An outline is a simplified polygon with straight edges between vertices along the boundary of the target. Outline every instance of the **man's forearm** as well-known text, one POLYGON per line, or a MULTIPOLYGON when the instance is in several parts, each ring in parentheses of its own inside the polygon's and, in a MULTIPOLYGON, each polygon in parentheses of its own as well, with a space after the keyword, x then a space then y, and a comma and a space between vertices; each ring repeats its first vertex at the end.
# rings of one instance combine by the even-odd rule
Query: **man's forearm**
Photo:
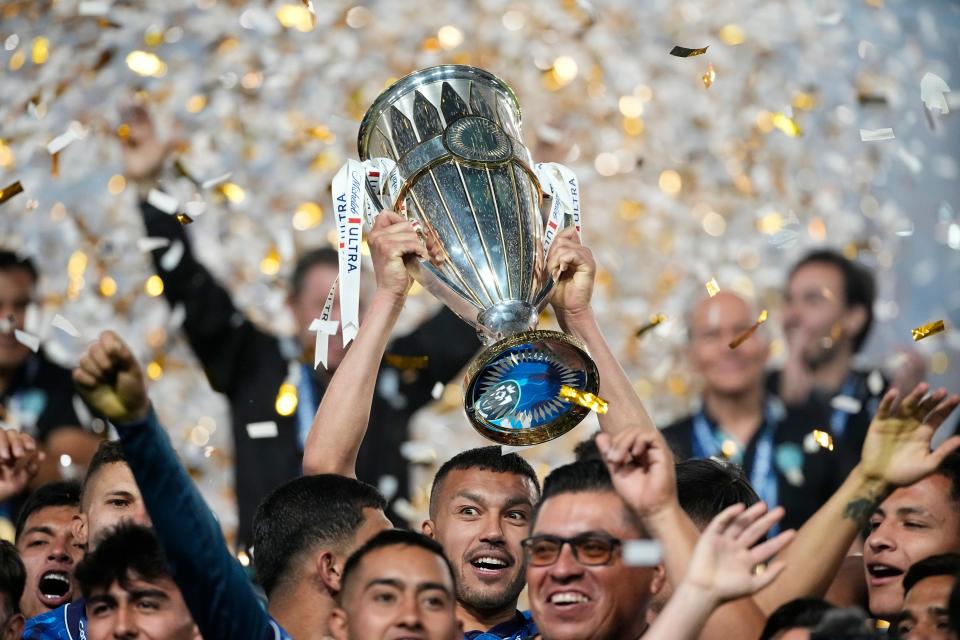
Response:
POLYGON ((653 423, 627 376, 606 341, 592 312, 588 311, 577 315, 558 316, 558 321, 562 329, 582 341, 598 368, 600 380, 599 396, 610 403, 608 413, 599 416, 599 422, 602 429, 612 435, 631 427, 656 428, 653 423))
POLYGON ((366 431, 375 390, 378 370, 392 332, 403 305, 405 298, 379 289, 365 314, 358 333, 331 380, 315 416, 306 443, 303 461, 304 474, 334 473, 356 478, 356 459, 366 431))
POLYGON ((767 615, 786 602, 801 597, 822 597, 830 586, 850 547, 876 507, 890 489, 881 481, 865 478, 858 465, 850 474, 838 490, 799 530, 790 544, 777 558, 786 562, 786 567, 782 574, 769 586, 755 595, 754 599, 767 615))
POLYGON ((716 605, 707 595, 685 583, 681 583, 678 589, 673 593, 671 598, 649 629, 643 636, 643 640, 691 640, 698 638, 710 614, 714 609, 716 605))

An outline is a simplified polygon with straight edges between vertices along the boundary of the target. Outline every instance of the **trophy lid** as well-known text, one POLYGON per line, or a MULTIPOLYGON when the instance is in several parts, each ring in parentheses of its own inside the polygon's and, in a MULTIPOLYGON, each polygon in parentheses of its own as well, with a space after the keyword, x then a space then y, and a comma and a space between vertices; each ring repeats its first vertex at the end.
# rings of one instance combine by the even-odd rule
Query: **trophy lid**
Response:
POLYGON ((446 80, 476 80, 494 87, 508 96, 514 111, 517 127, 521 125, 521 113, 519 102, 513 89, 504 81, 488 71, 473 66, 449 64, 430 67, 414 71, 401 78, 381 93, 367 111, 361 123, 358 135, 358 151, 360 159, 364 161, 368 159, 367 150, 370 136, 381 113, 404 96, 422 86, 446 80))

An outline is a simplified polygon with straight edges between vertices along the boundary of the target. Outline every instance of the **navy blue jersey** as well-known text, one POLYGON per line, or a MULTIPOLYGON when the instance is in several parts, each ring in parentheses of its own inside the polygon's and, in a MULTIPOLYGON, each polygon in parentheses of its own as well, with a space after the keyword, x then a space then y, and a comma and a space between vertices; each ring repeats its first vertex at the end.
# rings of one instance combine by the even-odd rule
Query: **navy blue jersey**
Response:
POLYGON ((23 640, 86 640, 86 616, 84 599, 80 599, 29 619, 26 622, 22 636, 23 640))

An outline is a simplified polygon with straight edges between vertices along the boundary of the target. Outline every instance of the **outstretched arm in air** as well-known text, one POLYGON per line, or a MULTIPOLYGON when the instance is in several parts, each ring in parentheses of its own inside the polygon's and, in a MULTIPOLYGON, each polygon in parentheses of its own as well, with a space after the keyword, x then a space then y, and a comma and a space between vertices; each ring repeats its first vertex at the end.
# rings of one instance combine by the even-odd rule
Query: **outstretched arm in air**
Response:
POLYGON ((412 282, 404 263, 404 258, 410 256, 426 257, 426 251, 415 230, 407 220, 392 211, 384 211, 378 217, 368 237, 376 275, 377 289, 362 321, 357 335, 332 378, 314 418, 304 451, 303 468, 306 474, 333 473, 356 478, 356 461, 368 424, 380 364, 412 282))
POLYGON ((603 335, 590 305, 596 273, 596 263, 590 249, 582 245, 575 229, 571 227, 558 234, 551 247, 547 257, 547 268, 552 275, 559 275, 551 300, 560 328, 582 341, 598 368, 600 381, 599 396, 610 404, 607 413, 598 417, 602 431, 613 434, 635 427, 651 430, 655 427, 633 387, 603 335))

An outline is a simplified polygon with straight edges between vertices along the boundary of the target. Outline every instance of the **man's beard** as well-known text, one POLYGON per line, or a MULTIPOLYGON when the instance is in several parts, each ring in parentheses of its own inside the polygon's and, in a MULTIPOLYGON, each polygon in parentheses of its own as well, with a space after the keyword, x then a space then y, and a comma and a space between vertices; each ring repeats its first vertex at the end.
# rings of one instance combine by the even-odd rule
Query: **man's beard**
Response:
POLYGON ((457 596, 458 602, 475 611, 494 612, 516 606, 516 602, 525 585, 525 571, 522 566, 514 581, 501 591, 476 590, 466 585, 462 576, 458 583, 457 596))

